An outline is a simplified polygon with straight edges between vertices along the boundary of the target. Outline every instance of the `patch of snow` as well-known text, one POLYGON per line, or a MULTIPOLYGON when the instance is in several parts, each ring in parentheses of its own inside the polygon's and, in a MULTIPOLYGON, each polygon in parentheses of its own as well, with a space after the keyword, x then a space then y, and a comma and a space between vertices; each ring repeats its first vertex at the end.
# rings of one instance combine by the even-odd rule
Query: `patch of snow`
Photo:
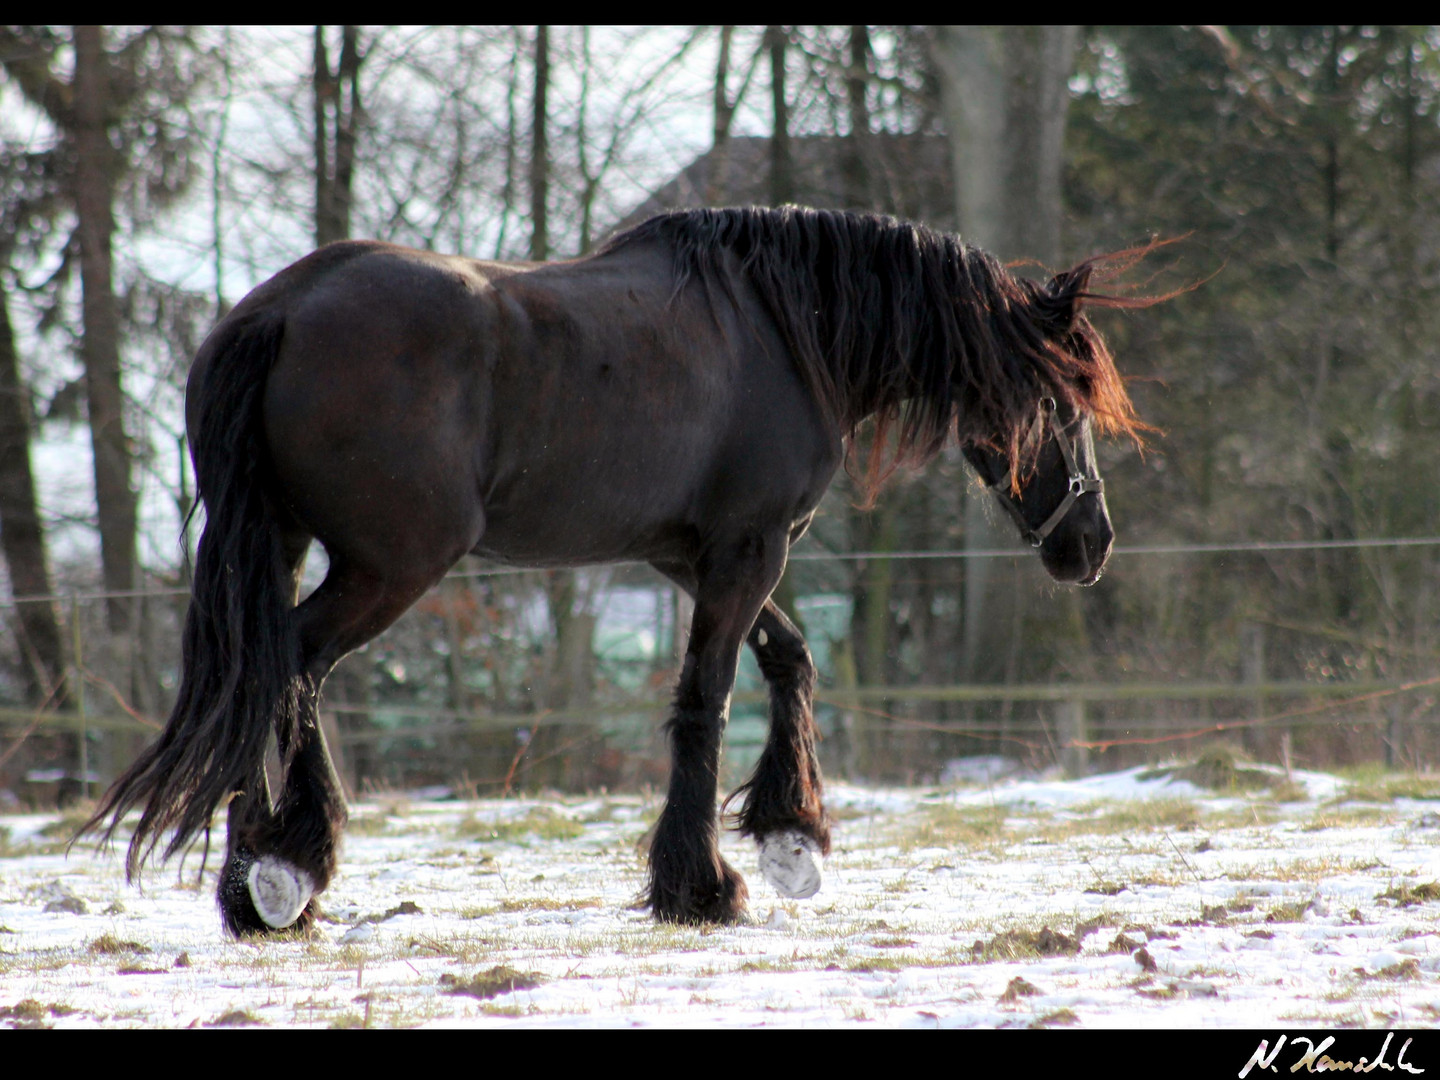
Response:
POLYGON ((1396 898, 1436 879, 1440 829, 1415 826, 1427 808, 1397 800, 1390 815, 1346 815, 1320 802, 1343 796, 1343 782, 1319 774, 1293 773, 1310 798, 1281 804, 1264 795, 1217 795, 1190 784, 1131 771, 1079 780, 1010 777, 983 790, 828 788, 836 819, 824 886, 809 900, 784 900, 764 880, 753 843, 727 831, 721 850, 749 881, 754 922, 732 927, 661 927, 634 906, 646 879, 636 845, 659 805, 637 796, 463 801, 379 801, 354 808, 368 828, 346 839, 339 873, 321 899, 326 915, 311 938, 234 942, 222 936, 213 899, 215 861, 197 883, 195 866, 148 873, 142 890, 125 885, 121 857, 76 846, 69 857, 52 853, 54 815, 5 815, 10 854, 0 859, 0 1009, 34 1000, 54 1027, 178 1027, 248 1019, 264 1026, 653 1027, 998 1027, 1063 1022, 1085 1027, 1238 1027, 1388 1023, 1371 1009, 1425 1024, 1440 1014, 1440 902, 1396 898), (1196 816, 1172 827, 1105 825, 1106 808, 1156 798, 1193 802, 1196 816), (524 832, 525 822, 573 821, 578 835, 562 841, 524 832), (967 811, 994 806, 1008 810, 993 828, 969 827, 990 818, 967 811), (1037 992, 1006 995, 1017 978, 1037 992), (475 823, 516 826, 487 835, 475 823))

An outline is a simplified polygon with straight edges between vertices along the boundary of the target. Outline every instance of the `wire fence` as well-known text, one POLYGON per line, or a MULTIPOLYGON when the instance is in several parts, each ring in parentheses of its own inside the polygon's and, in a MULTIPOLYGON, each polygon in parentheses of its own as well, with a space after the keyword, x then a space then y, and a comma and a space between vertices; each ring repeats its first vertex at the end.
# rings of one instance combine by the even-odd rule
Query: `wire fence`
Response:
MULTIPOLYGON (((1112 549, 1111 558, 1131 556, 1279 552, 1397 548, 1440 547, 1440 537, 1395 537, 1327 540, 1216 542, 1140 545, 1117 545, 1112 549)), ((1026 549, 1006 548, 964 548, 937 550, 879 550, 852 552, 821 551, 802 549, 791 553, 787 559, 790 563, 889 560, 901 561, 1014 558, 1026 556, 1026 549)), ((90 602, 101 599, 147 597, 175 597, 189 595, 188 587, 153 587, 127 590, 80 589, 0 598, 0 607, 29 603, 71 601, 90 602)), ((507 566, 450 570, 445 581, 535 574, 535 568, 507 566)), ((646 566, 638 561, 623 561, 606 565, 617 566, 646 566)))
MULTIPOLYGON (((826 768, 834 774, 894 779, 938 779, 949 759, 993 751, 1081 773, 1216 738, 1232 738, 1253 749, 1264 734, 1288 761, 1293 731, 1341 731, 1390 764, 1420 768, 1437 754, 1425 724, 1440 690, 1440 677, 1267 679, 1262 669, 1232 680, 862 685, 830 675, 816 695, 816 715, 826 739, 826 768)), ((328 737, 352 788, 411 779, 455 779, 476 789, 532 781, 566 786, 626 786, 662 782, 667 755, 658 728, 669 707, 668 690, 674 673, 657 634, 648 655, 627 661, 640 673, 609 680, 605 692, 562 705, 506 706, 501 695, 435 695, 435 686, 463 678, 454 664, 434 663, 428 688, 365 687, 354 679, 332 679, 322 708, 328 737)), ((128 590, 79 589, 0 599, 0 610, 27 603, 66 603, 73 643, 67 708, 0 706, 0 777, 28 744, 48 747, 24 769, 24 785, 68 784, 84 795, 113 776, 163 725, 163 700, 139 706, 105 648, 87 645, 86 639, 109 640, 88 609, 117 596, 161 601, 174 625, 158 637, 173 645, 187 589, 158 585, 128 590)), ((1160 544, 1116 547, 1113 557, 1440 547, 1440 536, 1343 540, 1160 544)), ((754 677, 736 689, 727 754, 734 773, 753 765, 765 738, 765 691, 754 677)), ((1029 552, 1017 548, 830 552, 809 547, 790 556, 797 563, 1025 558, 1029 552)), ((457 584, 536 573, 517 568, 484 566, 455 569, 446 579, 457 584)), ((176 648, 159 660, 173 689, 176 648)), ((1412 650, 1424 661, 1440 660, 1440 650, 1412 650)), ((463 662, 489 662, 476 649, 463 662)), ((546 647, 531 640, 522 645, 532 651, 546 647)))

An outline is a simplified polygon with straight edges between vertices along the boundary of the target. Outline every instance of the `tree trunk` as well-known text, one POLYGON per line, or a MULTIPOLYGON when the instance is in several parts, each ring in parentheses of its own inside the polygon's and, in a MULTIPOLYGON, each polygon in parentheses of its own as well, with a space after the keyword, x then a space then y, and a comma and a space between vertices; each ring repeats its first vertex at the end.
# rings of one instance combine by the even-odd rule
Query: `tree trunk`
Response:
MULTIPOLYGON (((949 137, 957 217, 964 240, 988 250, 1004 261, 1030 257, 1054 268, 1060 257, 1061 172, 1069 78, 1077 36, 1075 26, 993 26, 985 27, 938 27, 931 41, 931 55, 940 86, 941 102, 949 137)), ((989 626, 1008 627, 1006 612, 993 610, 1002 602, 989 558, 966 560, 962 670, 967 679, 976 678, 1001 645, 989 626)), ((965 545, 968 550, 1010 546, 1014 539, 989 512, 990 494, 972 484, 966 491, 965 545)))
POLYGON ((552 570, 546 572, 545 593, 555 635, 552 666, 543 700, 546 707, 555 708, 590 704, 594 679, 593 639, 597 620, 595 614, 579 601, 580 592, 575 572, 571 570, 552 570))
POLYGON ((722 204, 725 198, 726 178, 730 132, 735 106, 730 100, 727 87, 734 26, 721 26, 713 99, 712 147, 710 152, 705 197, 708 205, 722 204))
MULTIPOLYGON (((594 624, 593 616, 575 609, 578 588, 574 570, 556 569, 545 573, 545 591, 554 629, 555 639, 549 681, 542 698, 545 707, 556 708, 588 701, 592 679, 591 646, 594 624)), ((549 174, 548 137, 548 88, 550 77, 548 26, 536 27, 530 166, 529 170, 532 228, 530 258, 539 262, 548 259, 550 252, 547 205, 549 174)))
MULTIPOLYGON (((92 440, 104 586, 111 593, 132 591, 135 586, 136 495, 131 487, 130 442, 124 427, 119 344, 119 319, 112 278, 113 186, 116 163, 107 128, 108 63, 99 26, 74 27, 75 58, 74 91, 75 202, 81 261, 83 334, 82 355, 86 372, 87 402, 92 440)), ((108 626, 115 633, 129 632, 132 596, 111 595, 107 600, 108 626)))
POLYGON ((877 209, 871 183, 869 166, 871 154, 870 119, 866 95, 869 81, 870 40, 866 26, 851 26, 849 45, 849 66, 845 81, 850 131, 843 141, 841 166, 847 207, 859 210, 877 209))
POLYGON ((316 25, 314 40, 313 95, 314 99, 315 235, 317 246, 348 238, 351 230, 350 221, 354 159, 360 110, 358 75, 363 58, 358 46, 358 27, 343 26, 341 50, 337 68, 331 70, 325 38, 325 27, 316 25))
MULTIPOLYGON (((852 623, 851 634, 858 684, 864 686, 887 685, 889 678, 891 645, 894 639, 894 618, 891 607, 894 588, 895 564, 893 559, 882 558, 867 561, 858 567, 852 598, 852 623)), ((871 511, 857 511, 852 521, 851 534, 859 550, 883 552, 895 550, 898 538, 900 497, 892 492, 871 511)))
MULTIPOLYGON (((350 238, 354 157, 360 108, 358 74, 363 59, 358 46, 358 27, 342 26, 339 63, 332 69, 325 39, 325 26, 316 25, 314 35, 313 99, 314 103, 313 162, 315 189, 314 235, 317 247, 350 238)), ((342 748, 345 735, 369 733, 373 695, 366 653, 362 649, 342 659, 326 681, 323 694, 326 704, 332 706, 336 748, 342 748)), ((382 780, 382 767, 376 756, 376 744, 368 740, 359 740, 344 748, 333 763, 352 793, 361 793, 367 784, 382 780)))
MULTIPOLYGON (((14 597, 49 595, 52 587, 47 562, 44 534, 40 526, 30 454, 31 429, 27 391, 21 381, 17 351, 5 293, 0 290, 0 536, 14 597)), ((53 602, 46 600, 17 604, 19 646, 23 661, 27 699, 36 705, 46 700, 64 679, 65 663, 61 636, 53 602)))
POLYGON ((1008 26, 1000 27, 939 27, 933 39, 931 53, 939 80, 951 151, 957 214, 964 238, 1006 260, 1029 258, 1053 265, 1060 256, 1061 174, 1069 79, 1078 32, 1075 26, 1008 26))
POLYGON ((549 72, 548 26, 537 26, 535 46, 535 72, 530 169, 530 181, 532 232, 530 258, 541 262, 549 257, 547 203, 549 174, 547 130, 547 103, 549 72))
POLYGON ((787 38, 782 26, 769 26, 766 32, 771 57, 773 124, 770 152, 769 196, 771 204, 777 206, 792 202, 795 197, 794 173, 788 126, 788 107, 786 99, 785 72, 787 38))

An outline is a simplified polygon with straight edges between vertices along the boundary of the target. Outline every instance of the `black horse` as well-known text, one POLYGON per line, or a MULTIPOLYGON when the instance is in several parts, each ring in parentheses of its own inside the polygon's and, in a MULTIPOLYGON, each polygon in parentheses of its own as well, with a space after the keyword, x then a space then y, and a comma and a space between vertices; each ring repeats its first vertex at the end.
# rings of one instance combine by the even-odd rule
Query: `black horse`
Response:
POLYGON ((829 842, 811 707, 815 671, 804 639, 769 597, 862 420, 876 421, 865 484, 871 495, 895 465, 925 462, 953 436, 1058 581, 1093 584, 1114 538, 1093 463, 1092 426, 1137 437, 1141 427, 1105 344, 1080 310, 1096 259, 1041 284, 1017 277, 957 238, 884 217, 786 207, 683 211, 652 218, 582 260, 542 264, 499 264, 370 242, 338 242, 313 253, 251 292, 207 337, 188 376, 187 422, 205 518, 184 634, 182 683, 164 734, 116 782, 89 823, 110 838, 128 809, 144 807, 126 859, 131 876, 168 831, 167 858, 208 830, 214 810, 228 802, 227 852, 217 899, 231 933, 266 932, 308 922, 334 871, 347 810, 318 725, 317 694, 336 661, 382 632, 467 553, 530 568, 645 560, 695 598, 693 623, 668 729, 673 760, 668 797, 651 845, 647 903, 662 921, 733 921, 743 913, 748 888, 717 851, 717 780, 721 741, 741 643, 753 649, 770 690, 770 736, 754 774, 740 790, 739 829, 759 843, 765 875, 787 896, 812 895, 829 842), (325 581, 297 607, 301 566, 312 539, 330 556, 325 581), (269 790, 264 762, 273 737, 285 778, 277 797, 269 790))

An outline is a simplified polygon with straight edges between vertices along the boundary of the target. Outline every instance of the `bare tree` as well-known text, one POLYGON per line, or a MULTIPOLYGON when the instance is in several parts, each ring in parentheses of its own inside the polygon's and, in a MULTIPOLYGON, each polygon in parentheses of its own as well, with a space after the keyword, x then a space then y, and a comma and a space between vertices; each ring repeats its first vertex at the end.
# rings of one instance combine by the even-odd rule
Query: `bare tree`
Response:
POLYGON ((772 112, 773 121, 770 148, 770 203, 777 206, 794 201, 795 196, 794 165, 790 142, 789 109, 786 94, 786 56, 788 40, 784 27, 768 26, 766 33, 766 42, 770 53, 771 69, 772 112))
POLYGON ((727 87, 730 65, 730 52, 735 27, 731 25, 720 26, 716 71, 713 96, 712 139, 709 174, 707 178, 706 202, 714 204, 722 198, 725 174, 727 170, 730 130, 738 100, 731 100, 727 87))
POLYGON ((549 254, 548 215, 547 207, 549 179, 548 116, 547 101, 550 79, 549 26, 537 26, 534 50, 534 84, 532 105, 531 148, 529 173, 532 228, 530 248, 530 259, 544 261, 549 254))
POLYGON ((576 106, 575 142, 580 226, 577 253, 586 254, 593 243, 595 204, 602 185, 633 134, 654 108, 657 88, 663 88, 665 77, 683 63, 688 53, 705 35, 698 29, 689 33, 679 47, 626 88, 617 106, 602 116, 598 135, 590 122, 593 63, 590 27, 580 27, 579 34, 581 43, 579 96, 576 106))
POLYGON ((188 171, 175 153, 175 136, 157 118, 166 105, 186 98, 200 68, 182 71, 176 57, 189 46, 182 31, 150 27, 115 36, 98 26, 76 26, 65 34, 41 27, 13 27, 0 32, 0 46, 5 72, 56 127, 72 162, 65 188, 76 219, 74 242, 78 249, 82 290, 81 357, 84 363, 86 399, 92 442, 103 579, 107 591, 107 619, 113 632, 131 631, 136 561, 136 512, 131 441, 126 425, 121 359, 121 323, 116 291, 113 249, 116 198, 126 174, 145 174, 145 197, 174 193, 182 187, 188 171), (62 56, 73 49, 73 71, 64 78, 62 56))
POLYGON ((731 96, 728 87, 731 64, 731 50, 734 43, 735 26, 721 26, 720 31, 712 109, 712 145, 709 171, 706 181, 705 201, 709 204, 720 204, 728 199, 725 187, 729 156, 728 152, 734 117, 767 49, 767 39, 763 37, 746 67, 740 85, 731 96))
MULTIPOLYGON (((81 265, 84 331, 82 343, 101 542, 103 577, 107 590, 122 592, 134 589, 136 501, 132 487, 129 437, 125 429, 121 380, 119 319, 114 289, 112 256, 115 156, 109 140, 110 71, 100 26, 74 27, 75 70, 70 88, 74 107, 67 118, 75 153, 74 200, 81 265)), ((131 597, 112 595, 107 604, 112 631, 128 630, 131 597)))
POLYGON ((314 32, 314 57, 313 80, 314 115, 315 241, 318 246, 349 237, 357 131, 361 118, 359 74, 364 57, 359 44, 359 27, 342 26, 340 55, 334 69, 330 64, 324 25, 316 25, 314 32))
POLYGON ((5 289, 0 289, 0 536, 14 596, 37 598, 17 604, 19 643, 29 700, 33 702, 56 701, 55 692, 63 681, 65 666, 61 635, 50 594, 51 582, 44 535, 40 522, 30 455, 31 424, 28 390, 23 383, 5 289))
MULTIPOLYGON (((29 387, 25 384, 8 299, 19 284, 15 256, 21 249, 33 252, 44 249, 62 205, 54 151, 0 150, 0 273, 8 272, 10 279, 0 284, 0 536, 14 597, 47 597, 53 590, 29 447, 33 434, 29 387)), ((48 699, 63 705, 65 660, 61 634, 53 603, 47 599, 17 603, 17 640, 28 700, 37 704, 48 699)))
POLYGON ((867 26, 860 25, 850 27, 848 66, 845 79, 849 129, 842 152, 841 167, 845 183, 847 206, 858 209, 875 209, 869 168, 871 124, 867 98, 870 79, 870 39, 867 26))

